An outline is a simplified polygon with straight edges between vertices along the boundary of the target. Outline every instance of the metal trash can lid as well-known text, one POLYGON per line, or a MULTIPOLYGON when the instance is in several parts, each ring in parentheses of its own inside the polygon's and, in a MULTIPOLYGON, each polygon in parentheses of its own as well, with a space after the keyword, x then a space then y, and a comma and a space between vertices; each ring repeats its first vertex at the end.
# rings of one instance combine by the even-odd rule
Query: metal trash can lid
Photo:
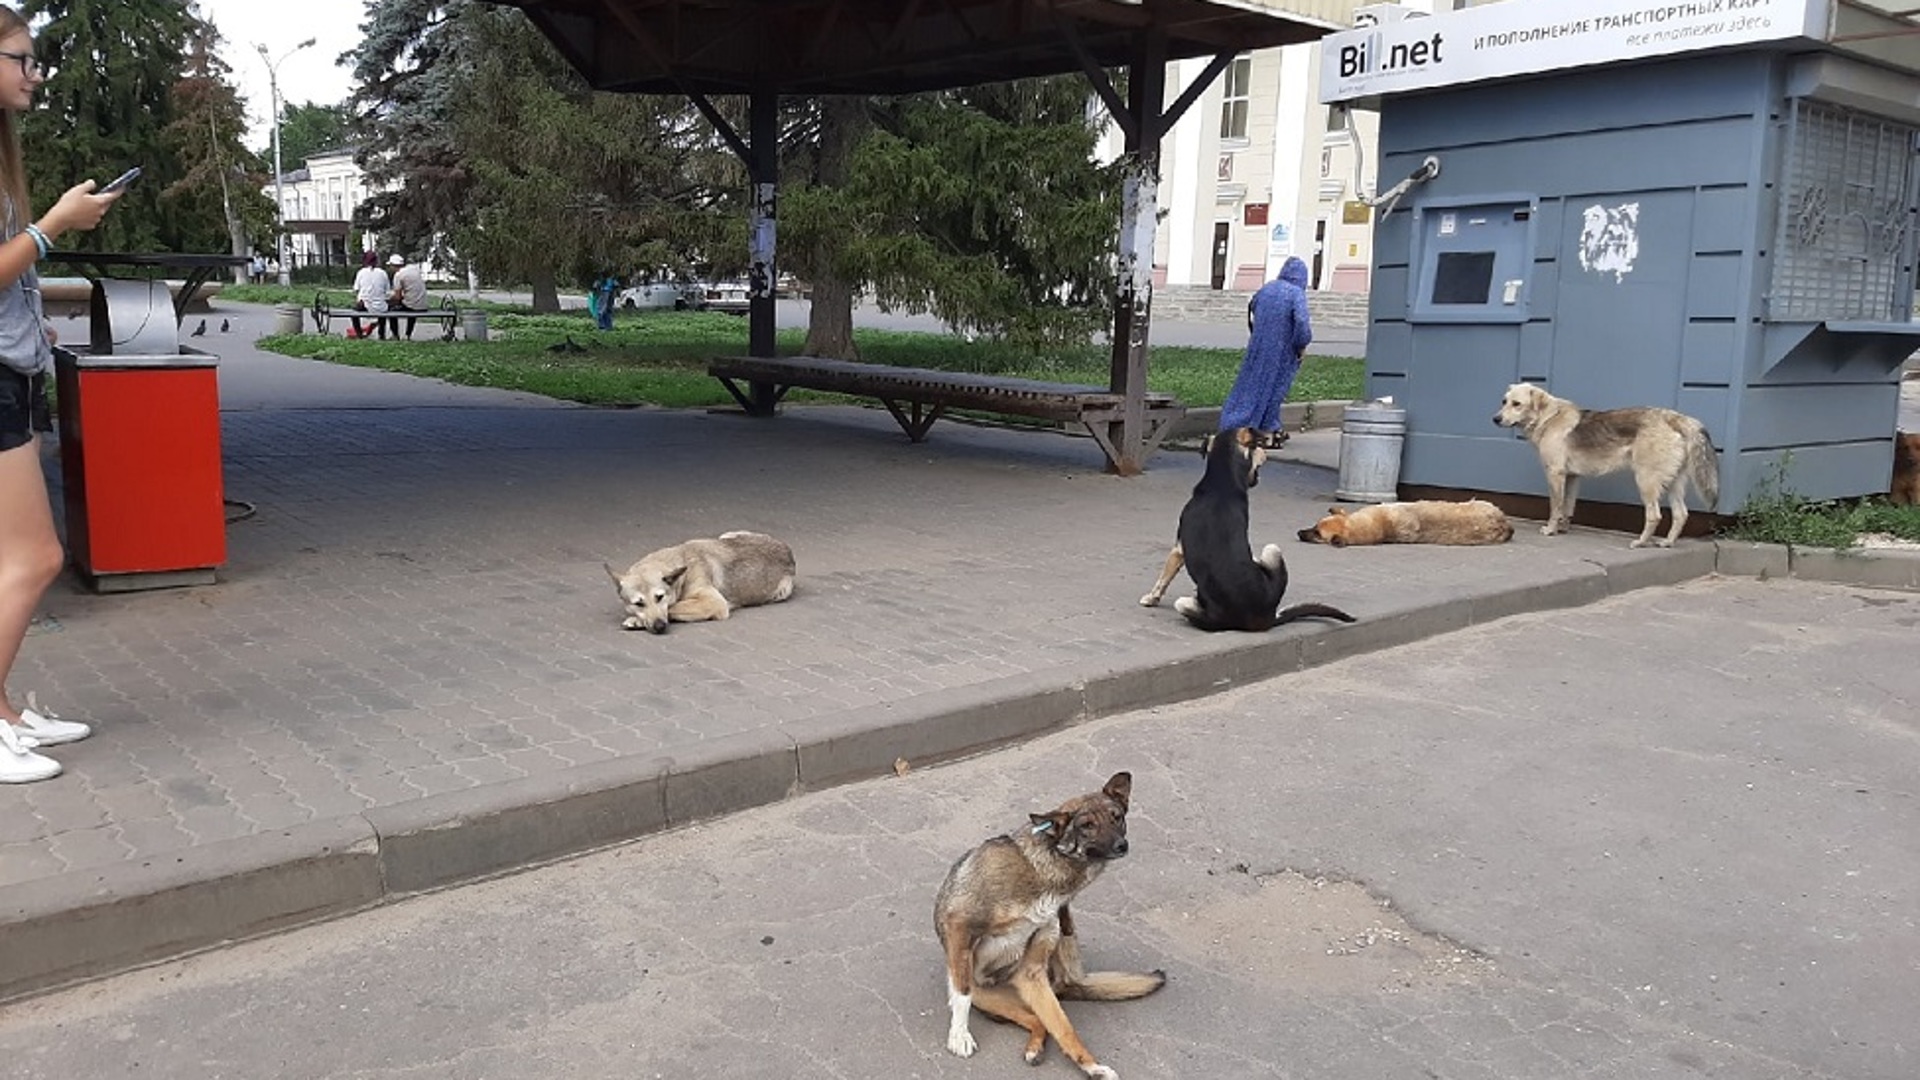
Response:
POLYGON ((218 366, 218 356, 190 348, 183 348, 174 353, 141 355, 128 353, 95 354, 88 346, 69 347, 59 344, 54 349, 56 365, 70 365, 77 369, 92 371, 106 370, 214 368, 218 366))
POLYGON ((1376 400, 1372 401, 1350 403, 1344 407, 1344 418, 1355 421, 1381 423, 1403 422, 1407 411, 1402 407, 1392 404, 1390 400, 1376 400))
POLYGON ((97 354, 171 355, 180 352, 179 328, 173 307, 171 292, 164 281, 102 278, 94 281, 90 307, 90 334, 88 353, 97 354))

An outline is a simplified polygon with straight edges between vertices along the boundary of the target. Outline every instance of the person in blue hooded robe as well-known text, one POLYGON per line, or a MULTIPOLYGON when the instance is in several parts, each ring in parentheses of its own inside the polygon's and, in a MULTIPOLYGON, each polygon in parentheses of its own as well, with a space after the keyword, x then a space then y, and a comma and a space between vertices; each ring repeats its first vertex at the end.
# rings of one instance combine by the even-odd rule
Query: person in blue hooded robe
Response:
POLYGON ((1221 409, 1219 429, 1226 432, 1244 426, 1267 434, 1268 446, 1277 446, 1286 440, 1280 424, 1280 408, 1289 392, 1312 336, 1306 293, 1308 267, 1299 257, 1289 257, 1274 280, 1261 287, 1249 302, 1248 315, 1250 338, 1237 378, 1221 409))

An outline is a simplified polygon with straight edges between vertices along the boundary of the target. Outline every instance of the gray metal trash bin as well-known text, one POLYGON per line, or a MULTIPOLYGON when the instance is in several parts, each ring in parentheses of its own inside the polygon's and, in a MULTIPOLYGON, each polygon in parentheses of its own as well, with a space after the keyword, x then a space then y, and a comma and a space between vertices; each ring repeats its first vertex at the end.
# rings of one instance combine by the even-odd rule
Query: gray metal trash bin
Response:
POLYGON ((488 340, 486 311, 477 309, 469 308, 461 312, 462 332, 465 340, 483 342, 488 340))
POLYGON ((1388 400, 1349 404, 1344 411, 1339 457, 1339 480, 1335 494, 1340 500, 1377 503, 1395 501, 1406 427, 1406 412, 1388 400))
POLYGON ((303 328, 302 309, 299 305, 289 303, 276 304, 275 312, 276 318, 275 333, 279 335, 301 334, 303 328))

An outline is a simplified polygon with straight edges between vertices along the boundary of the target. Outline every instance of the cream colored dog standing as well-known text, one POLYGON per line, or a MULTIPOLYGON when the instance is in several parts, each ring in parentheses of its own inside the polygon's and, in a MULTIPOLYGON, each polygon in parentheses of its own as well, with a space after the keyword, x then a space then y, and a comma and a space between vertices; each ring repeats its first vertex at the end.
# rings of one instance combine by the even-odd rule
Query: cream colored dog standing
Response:
POLYGON ((1670 546, 1679 536, 1689 516, 1684 500, 1689 477, 1709 508, 1717 503, 1718 463, 1711 441, 1700 421, 1677 411, 1653 406, 1597 411, 1583 410, 1569 400, 1556 397, 1534 384, 1510 385, 1493 420, 1500 426, 1520 429, 1539 454, 1549 490, 1549 519, 1540 531, 1547 536, 1566 531, 1573 515, 1579 477, 1608 474, 1631 466, 1645 510, 1644 528, 1631 547, 1646 546, 1659 526, 1661 496, 1667 496, 1673 523, 1659 546, 1670 546))
POLYGON ((734 530, 714 539, 696 539, 649 553, 621 574, 606 566, 628 614, 622 626, 663 635, 671 623, 728 619, 731 609, 783 601, 792 595, 796 565, 790 546, 766 534, 734 530))

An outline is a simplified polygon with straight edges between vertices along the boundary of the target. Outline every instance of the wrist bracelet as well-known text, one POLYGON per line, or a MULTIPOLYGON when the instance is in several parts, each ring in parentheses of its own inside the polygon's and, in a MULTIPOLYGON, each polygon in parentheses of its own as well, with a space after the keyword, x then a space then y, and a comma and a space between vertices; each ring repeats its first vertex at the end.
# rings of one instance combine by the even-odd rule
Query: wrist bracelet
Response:
POLYGON ((51 250, 51 243, 40 228, 34 224, 30 223, 25 226, 23 231, 32 239, 38 250, 38 258, 45 258, 51 250))

